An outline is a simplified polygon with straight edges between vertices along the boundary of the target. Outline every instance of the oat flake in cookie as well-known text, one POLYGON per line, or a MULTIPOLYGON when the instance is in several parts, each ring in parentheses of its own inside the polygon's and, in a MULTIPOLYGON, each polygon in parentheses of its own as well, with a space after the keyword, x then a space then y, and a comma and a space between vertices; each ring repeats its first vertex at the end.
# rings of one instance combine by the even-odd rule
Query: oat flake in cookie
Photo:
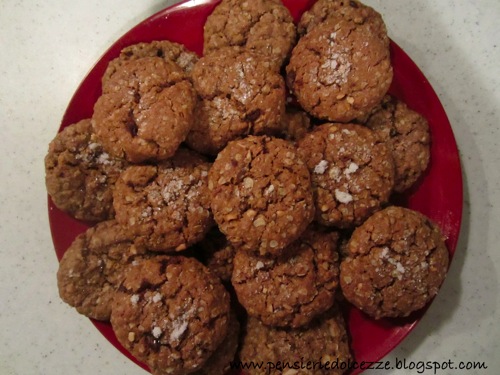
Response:
POLYGON ((140 43, 129 46, 121 50, 119 57, 110 62, 106 70, 102 79, 103 86, 106 86, 109 79, 119 70, 121 65, 126 61, 138 59, 145 57, 157 57, 174 62, 188 75, 189 75, 194 65, 197 61, 198 57, 195 53, 190 51, 181 44, 176 43, 165 40, 161 40, 148 43, 140 43))
POLYGON ((345 228, 349 228, 360 224, 374 212, 380 209, 389 199, 394 183, 394 164, 391 153, 385 142, 379 139, 374 131, 364 126, 353 124, 331 124, 327 123, 317 127, 303 138, 298 144, 298 151, 310 170, 315 197, 316 211, 316 220, 323 225, 345 228))
POLYGON ((324 233, 309 227, 300 238, 289 246, 285 256, 275 259, 270 259, 252 255, 245 251, 238 251, 235 256, 232 282, 239 301, 245 308, 249 315, 260 319, 265 325, 296 328, 307 324, 314 318, 325 312, 333 305, 339 281, 339 256, 337 250, 338 233, 324 233))
POLYGON ((145 362, 155 375, 184 375, 199 370, 227 336, 230 310, 229 296, 219 280, 200 263, 194 259, 180 256, 159 256, 148 260, 144 260, 129 269, 123 282, 113 301, 111 317, 111 324, 119 342, 139 360, 145 362))
POLYGON ((346 370, 332 368, 332 364, 338 362, 340 368, 347 367, 348 361, 352 361, 344 320, 338 309, 332 308, 308 326, 296 329, 282 329, 265 326, 258 319, 249 318, 246 328, 240 353, 241 362, 272 363, 277 364, 279 361, 282 365, 287 362, 291 365, 297 361, 305 367, 309 361, 323 364, 323 369, 316 365, 313 369, 307 368, 292 369, 286 368, 281 370, 277 369, 269 372, 267 368, 250 368, 246 370, 249 375, 279 374, 284 375, 342 375, 346 370))
POLYGON ((207 56, 201 58, 194 68, 192 74, 194 86, 201 99, 196 109, 195 121, 187 139, 187 143, 190 148, 205 154, 216 155, 231 140, 243 137, 249 134, 276 134, 281 131, 281 123, 285 108, 285 84, 282 76, 276 72, 270 70, 268 61, 261 56, 237 47, 227 47, 207 56))
POLYGON ((209 188, 211 192, 211 208, 220 230, 235 247, 262 255, 279 256, 285 251, 286 247, 299 237, 313 219, 314 213, 314 204, 309 173, 306 166, 291 143, 280 139, 263 136, 250 136, 243 139, 230 142, 226 148, 220 152, 209 173, 209 188))
POLYGON ((355 230, 347 246, 349 255, 341 264, 341 288, 346 299, 367 314, 377 319, 384 317, 403 317, 425 306, 436 294, 445 277, 449 262, 449 255, 440 229, 420 213, 401 207, 390 207, 374 214, 362 225, 355 230))
POLYGON ((185 149, 179 149, 173 158, 154 165, 131 166, 125 170, 117 181, 114 196, 114 205, 116 212, 116 218, 122 225, 127 226, 132 233, 140 237, 149 249, 162 252, 172 252, 185 250, 191 245, 203 238, 213 224, 213 220, 209 209, 210 201, 207 181, 210 164, 201 156, 192 151, 185 149))
POLYGON ((204 27, 204 54, 215 53, 221 48, 229 46, 241 46, 260 55, 268 57, 274 70, 278 71, 289 54, 296 40, 296 30, 290 11, 278 0, 223 0, 214 10, 212 14, 208 17, 204 27))
POLYGON ((94 114, 92 120, 93 127, 97 137, 109 153, 118 157, 122 157, 133 163, 163 160, 172 157, 179 146, 185 139, 192 125, 194 110, 196 102, 196 95, 191 83, 186 77, 181 68, 174 62, 157 57, 145 57, 138 59, 125 61, 118 67, 116 72, 108 79, 103 87, 103 93, 94 106, 94 114))
POLYGON ((339 15, 331 17, 314 28, 300 40, 292 52, 289 64, 286 69, 288 86, 295 95, 302 108, 317 118, 337 122, 348 122, 368 114, 382 99, 387 92, 392 81, 393 73, 390 59, 389 42, 384 24, 380 18, 370 18, 360 24, 339 15))
POLYGON ((46 185, 48 193, 57 207, 78 219, 88 221, 101 221, 110 219, 114 217, 114 212, 112 204, 112 196, 115 182, 127 164, 124 160, 110 156, 96 140, 93 134, 90 119, 86 119, 66 127, 59 133, 50 144, 48 152, 45 158, 46 185))
POLYGON ((428 165, 430 157, 430 138, 428 122, 423 116, 409 108, 405 103, 391 96, 386 96, 380 105, 369 118, 366 125, 375 131, 388 143, 393 155, 396 169, 395 184, 394 190, 397 192, 403 192, 413 186, 426 169, 428 165))
POLYGON ((133 236, 115 221, 111 220, 99 223, 77 237, 65 253, 61 260, 57 274, 57 279, 60 297, 64 301, 75 308, 80 313, 88 317, 105 321, 109 320, 111 312, 111 303, 115 292, 122 281, 127 267, 148 255, 145 248, 134 244, 133 236))

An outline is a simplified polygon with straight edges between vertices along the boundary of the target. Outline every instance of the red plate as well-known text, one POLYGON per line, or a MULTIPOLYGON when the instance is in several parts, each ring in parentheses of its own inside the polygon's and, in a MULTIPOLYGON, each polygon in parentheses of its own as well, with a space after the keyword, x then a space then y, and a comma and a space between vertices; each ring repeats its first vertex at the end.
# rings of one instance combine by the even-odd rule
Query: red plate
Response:
MULTIPOLYGON (((432 136, 431 163, 424 177, 415 189, 401 197, 397 197, 397 202, 426 215, 439 225, 447 238, 446 243, 452 257, 458 240, 462 214, 462 177, 458 151, 452 130, 444 110, 435 92, 423 74, 408 56, 395 43, 391 42, 392 59, 394 68, 394 81, 390 92, 428 119, 432 136)), ((117 56, 122 48, 135 43, 163 39, 181 43, 201 55, 203 43, 203 26, 207 17, 220 0, 190 0, 161 11, 137 25, 110 47, 85 78, 71 100, 62 120, 61 129, 68 125, 92 116, 93 106, 101 92, 101 78, 109 61, 117 56)), ((352 340, 352 349, 356 361, 377 361, 398 345, 422 317, 426 309, 420 311, 405 319, 373 321, 356 309, 350 308, 346 313, 349 330, 352 340)), ((75 237, 86 229, 87 225, 72 218, 58 210, 49 199, 49 218, 53 240, 57 256, 59 260, 75 237)), ((109 324, 92 321, 101 333, 116 347, 140 366, 147 369, 145 365, 138 362, 119 344, 109 324)), ((313 0, 282 0, 296 19, 316 1, 313 0)), ((351 374, 361 373, 358 369, 351 374)))

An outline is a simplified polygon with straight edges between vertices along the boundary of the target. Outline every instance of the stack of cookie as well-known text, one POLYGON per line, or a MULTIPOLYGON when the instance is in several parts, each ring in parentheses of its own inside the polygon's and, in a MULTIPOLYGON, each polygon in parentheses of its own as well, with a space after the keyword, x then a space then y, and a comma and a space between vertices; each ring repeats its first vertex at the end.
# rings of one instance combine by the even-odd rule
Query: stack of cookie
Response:
MULTIPOLYGON (((392 194, 410 189, 421 177, 428 165, 430 139, 427 121, 388 93, 393 75, 386 27, 379 13, 358 1, 318 0, 295 27, 288 9, 278 0, 223 0, 206 20, 204 56, 200 58, 181 45, 166 40, 128 46, 109 65, 102 79, 102 94, 95 104, 93 117, 67 127, 51 142, 46 160, 46 186, 55 205, 73 217, 96 224, 76 238, 61 260, 57 278, 61 298, 87 317, 110 322, 120 343, 156 374, 224 374, 237 353, 244 362, 288 362, 347 363, 351 358, 347 333, 338 297, 341 292, 346 300, 375 319, 406 316, 428 303, 435 295, 447 272, 448 253, 440 230, 423 215, 405 208, 390 206, 392 194), (236 316, 232 308, 242 306, 245 313, 236 316), (240 335, 238 318, 244 326, 240 335)), ((343 373, 344 365, 335 370, 319 366, 312 369, 296 369, 296 374, 343 373)), ((268 370, 255 368, 247 371, 257 375, 268 370)))

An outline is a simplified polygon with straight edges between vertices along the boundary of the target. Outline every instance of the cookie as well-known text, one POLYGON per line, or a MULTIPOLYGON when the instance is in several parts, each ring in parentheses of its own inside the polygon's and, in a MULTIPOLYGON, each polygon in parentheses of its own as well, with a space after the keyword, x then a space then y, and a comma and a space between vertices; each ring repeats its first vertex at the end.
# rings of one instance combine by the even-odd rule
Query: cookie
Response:
POLYGON ((126 47, 120 51, 120 55, 109 63, 102 79, 103 86, 106 86, 109 80, 120 68, 123 63, 127 61, 148 57, 158 57, 176 63, 188 76, 198 59, 196 53, 189 51, 184 45, 164 40, 160 40, 147 43, 139 43, 126 47))
POLYGON ((349 256, 341 263, 341 286, 345 298, 354 305, 369 315, 377 319, 384 317, 403 317, 425 306, 436 294, 445 277, 449 262, 449 254, 444 242, 444 238, 439 228, 420 213, 401 207, 390 207, 374 214, 362 225, 356 229, 348 243, 349 256))
POLYGON ((204 55, 216 52, 223 47, 232 46, 240 46, 257 54, 268 57, 274 70, 279 71, 285 60, 288 56, 296 40, 296 30, 290 11, 278 0, 254 0, 250 1, 238 0, 223 0, 214 10, 212 14, 208 17, 204 27, 204 55))
POLYGON ((284 252, 285 248, 298 238, 307 227, 314 217, 314 205, 309 172, 292 144, 284 140, 265 136, 250 136, 243 139, 230 142, 226 148, 220 152, 209 173, 209 187, 211 194, 211 207, 216 223, 234 247, 266 256, 279 256, 284 252))
POLYGON ((111 302, 115 292, 123 279, 126 268, 140 259, 148 256, 145 248, 134 244, 134 238, 114 220, 99 223, 78 236, 69 247, 60 261, 57 276, 57 282, 61 299, 76 309, 80 313, 90 318, 106 321, 110 319, 111 309, 111 302))
POLYGON ((230 307, 228 294, 218 279, 200 263, 194 259, 180 256, 159 256, 152 259, 142 261, 128 271, 122 284, 115 296, 112 307, 111 320, 112 327, 119 342, 139 360, 147 364, 155 375, 178 375, 190 373, 200 369, 225 339, 228 331, 230 307))
POLYGON ((226 337, 216 350, 214 354, 207 360, 202 369, 196 372, 195 375, 222 375, 228 373, 231 367, 231 361, 233 361, 238 348, 240 330, 240 326, 235 313, 231 313, 229 318, 228 331, 226 337))
POLYGON ((155 251, 166 252, 182 251, 203 238, 214 223, 209 209, 210 201, 207 180, 208 172, 210 165, 203 157, 187 149, 179 149, 173 158, 154 165, 131 166, 122 173, 116 184, 114 195, 114 203, 117 221, 128 228, 135 235, 140 236, 148 248, 155 251))
POLYGON ((295 95, 302 108, 317 118, 334 122, 348 122, 368 114, 382 99, 389 89, 393 77, 387 32, 382 20, 378 18, 368 18, 360 24, 339 15, 330 17, 301 38, 292 52, 289 64, 286 69, 288 86, 295 95))
POLYGON ((288 107, 284 115, 283 120, 283 128, 282 132, 280 136, 285 139, 290 141, 295 142, 304 137, 312 128, 311 118, 306 112, 296 108, 288 107))
POLYGON ((245 370, 250 375, 276 374, 313 375, 340 375, 346 372, 349 363, 352 359, 350 352, 347 333, 343 317, 337 309, 333 308, 321 317, 305 327, 297 329, 282 329, 265 326, 258 319, 250 318, 247 323, 240 353, 242 363, 264 363, 263 367, 259 368, 252 366, 245 370))
POLYGON ((388 201, 391 194, 394 182, 394 164, 391 153, 386 143, 378 138, 375 132, 361 125, 351 124, 334 124, 328 123, 317 127, 298 142, 298 151, 310 170, 315 197, 316 211, 316 220, 323 225, 341 228, 348 228, 359 225, 373 213, 378 210, 388 201))
POLYGON ((233 261, 236 250, 221 232, 216 228, 214 228, 206 235, 204 239, 199 242, 197 246, 201 252, 202 261, 206 266, 224 282, 229 282, 233 271, 233 261))
POLYGON ((179 146, 185 139, 193 123, 194 110, 196 103, 196 95, 191 83, 186 77, 182 69, 173 62, 157 57, 145 57, 122 62, 114 74, 110 76, 103 88, 103 93, 95 104, 92 122, 95 133, 107 152, 117 157, 124 158, 133 163, 164 160, 173 156, 179 146))
POLYGON ((203 154, 216 155, 231 140, 243 137, 249 134, 276 134, 281 131, 281 123, 285 108, 285 84, 281 75, 269 69, 269 63, 260 56, 237 47, 232 48, 228 47, 200 59, 193 69, 192 76, 195 88, 201 98, 196 110, 196 119, 186 141, 189 147, 203 154))
POLYGON ((368 18, 378 18, 379 22, 383 22, 381 15, 372 8, 356 0, 317 0, 313 6, 307 11, 303 13, 297 27, 299 36, 302 36, 306 34, 316 26, 322 23, 330 17, 333 16, 341 16, 358 24, 363 24, 368 18))
POLYGON ((276 259, 271 259, 255 256, 243 251, 238 251, 234 259, 234 269, 232 277, 232 283, 239 301, 250 316, 260 319, 265 325, 296 328, 307 324, 314 318, 325 312, 333 305, 335 293, 339 282, 339 265, 337 247, 338 233, 323 233, 317 230, 309 228, 299 239, 290 245, 286 256, 276 259))
POLYGON ((123 159, 113 157, 104 151, 102 145, 97 142, 93 134, 90 119, 86 119, 66 127, 59 133, 50 144, 45 160, 45 180, 48 193, 51 197, 54 204, 61 210, 80 220, 96 222, 110 219, 114 217, 114 212, 112 204, 112 196, 115 182, 127 164, 123 159))
POLYGON ((406 104, 394 97, 386 96, 381 104, 377 109, 369 118, 365 125, 375 131, 388 143, 393 155, 396 169, 394 190, 401 193, 414 185, 427 168, 430 157, 430 141, 429 126, 427 121, 423 116, 409 108, 406 104))

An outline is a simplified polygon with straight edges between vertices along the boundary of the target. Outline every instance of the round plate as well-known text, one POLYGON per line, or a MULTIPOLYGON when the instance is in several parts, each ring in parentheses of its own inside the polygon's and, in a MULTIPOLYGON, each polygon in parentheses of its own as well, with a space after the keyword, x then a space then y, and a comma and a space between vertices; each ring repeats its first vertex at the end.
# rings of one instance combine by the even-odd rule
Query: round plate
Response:
MULTIPOLYGON (((447 239, 446 243, 452 257, 457 244, 462 214, 462 177, 458 151, 452 130, 444 110, 435 92, 423 74, 403 50, 391 41, 391 49, 394 72, 394 78, 390 93, 407 103, 409 107, 425 116, 429 122, 432 142, 431 149, 431 160, 428 170, 416 187, 404 195, 395 197, 395 203, 400 204, 423 213, 440 226, 447 239)), ((63 117, 60 130, 73 123, 92 116, 94 104, 101 93, 101 78, 109 61, 118 56, 121 49, 134 43, 165 39, 183 44, 189 49, 201 55, 203 46, 203 26, 207 17, 220 0, 193 0, 186 1, 161 11, 142 22, 127 33, 111 46, 84 79, 71 100, 63 117)), ((354 358, 358 363, 362 361, 371 362, 379 360, 400 343, 422 317, 424 309, 404 319, 384 319, 377 321, 372 320, 355 308, 347 308, 346 317, 349 331, 351 336, 354 358)), ((49 217, 52 235, 57 256, 59 260, 77 235, 87 229, 88 225, 74 219, 57 209, 49 199, 49 217)), ((92 321, 101 333, 116 347, 140 366, 147 369, 145 365, 136 361, 118 342, 109 324, 92 321)), ((284 4, 289 8, 295 20, 316 1, 312 0, 283 0, 284 4)), ((353 370, 352 374, 360 373, 360 370, 353 370)))

